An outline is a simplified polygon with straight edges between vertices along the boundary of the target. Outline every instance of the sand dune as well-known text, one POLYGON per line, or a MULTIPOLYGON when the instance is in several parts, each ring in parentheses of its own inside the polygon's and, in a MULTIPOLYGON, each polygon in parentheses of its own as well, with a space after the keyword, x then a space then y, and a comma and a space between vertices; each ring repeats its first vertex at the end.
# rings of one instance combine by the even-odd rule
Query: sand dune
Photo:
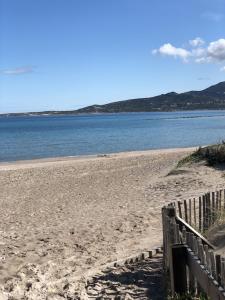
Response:
POLYGON ((160 245, 162 241, 161 230, 161 208, 165 203, 178 199, 185 199, 196 196, 208 190, 224 187, 224 179, 221 171, 201 165, 183 168, 173 175, 167 176, 181 158, 189 153, 194 149, 173 149, 113 154, 101 157, 65 158, 0 164, 0 216, 1 220, 0 243, 0 256, 1 262, 0 269, 1 299, 22 299, 79 299, 86 277, 100 268, 107 263, 151 248, 160 245))

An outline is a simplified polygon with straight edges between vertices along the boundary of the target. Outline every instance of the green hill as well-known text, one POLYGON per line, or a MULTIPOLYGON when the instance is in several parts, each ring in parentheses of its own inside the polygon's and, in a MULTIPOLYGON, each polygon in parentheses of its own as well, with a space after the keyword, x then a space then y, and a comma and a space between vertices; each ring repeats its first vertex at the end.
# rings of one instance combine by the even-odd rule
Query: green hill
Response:
POLYGON ((132 99, 128 100, 114 102, 102 105, 97 105, 97 104, 85 107, 81 109, 76 110, 64 111, 50 111, 40 112, 18 113, 14 113, 6 114, 11 116, 26 115, 41 115, 50 114, 54 115, 65 114, 98 113, 108 113, 131 112, 150 112, 165 111, 198 110, 208 109, 215 110, 220 109, 218 110, 225 109, 225 81, 224 81, 205 89, 201 91, 191 91, 183 93, 177 93, 173 92, 153 97, 132 99))
POLYGON ((83 108, 75 111, 78 113, 105 113, 128 112, 139 112, 162 111, 189 110, 212 109, 225 109, 225 81, 224 81, 201 91, 193 91, 182 93, 177 93, 173 92, 153 97, 145 98, 141 98, 122 101, 114 102, 108 104, 102 105, 94 105, 83 108))

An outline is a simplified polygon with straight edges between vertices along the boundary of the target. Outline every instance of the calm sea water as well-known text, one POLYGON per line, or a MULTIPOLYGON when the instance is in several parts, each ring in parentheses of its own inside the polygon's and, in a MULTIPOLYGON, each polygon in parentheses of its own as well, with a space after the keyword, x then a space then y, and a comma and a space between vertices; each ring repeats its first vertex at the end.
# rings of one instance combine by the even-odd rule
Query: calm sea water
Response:
POLYGON ((57 116, 1 117, 0 120, 0 161, 9 161, 60 156, 68 156, 94 154, 101 154, 125 151, 153 149, 195 146, 203 145, 217 142, 225 139, 225 111, 196 111, 192 112, 147 113, 116 114, 104 115, 57 116))

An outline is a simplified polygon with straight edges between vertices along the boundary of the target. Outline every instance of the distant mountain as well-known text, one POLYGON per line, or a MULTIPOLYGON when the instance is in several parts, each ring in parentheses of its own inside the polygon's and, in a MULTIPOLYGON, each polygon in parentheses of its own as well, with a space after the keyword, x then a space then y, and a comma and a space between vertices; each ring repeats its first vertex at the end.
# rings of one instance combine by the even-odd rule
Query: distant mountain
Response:
POLYGON ((163 111, 188 110, 209 109, 225 109, 225 81, 224 81, 201 91, 193 91, 182 93, 177 93, 173 92, 153 97, 133 99, 129 100, 114 102, 108 104, 100 105, 94 105, 83 108, 75 111, 78 113, 106 113, 129 112, 140 112, 163 111))
POLYGON ((50 111, 40 112, 20 113, 16 113, 6 114, 11 116, 26 115, 46 115, 51 114, 55 115, 64 114, 71 114, 104 113, 134 112, 157 112, 161 111, 165 112, 168 111, 191 110, 214 109, 225 109, 225 81, 224 81, 205 89, 201 91, 191 91, 183 93, 177 93, 173 92, 153 97, 132 99, 128 100, 114 102, 102 105, 97 104, 85 107, 81 109, 69 111, 50 111))

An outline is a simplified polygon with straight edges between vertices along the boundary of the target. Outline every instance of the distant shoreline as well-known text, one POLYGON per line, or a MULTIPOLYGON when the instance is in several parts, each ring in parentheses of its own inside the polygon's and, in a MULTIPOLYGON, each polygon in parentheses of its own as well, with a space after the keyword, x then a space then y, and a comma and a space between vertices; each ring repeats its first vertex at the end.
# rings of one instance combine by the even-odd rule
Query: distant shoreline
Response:
POLYGON ((59 116, 84 116, 113 115, 129 114, 133 114, 158 113, 177 113, 194 112, 217 111, 219 112, 224 111, 225 113, 225 109, 215 109, 211 108, 207 109, 203 108, 205 109, 176 110, 167 110, 169 111, 164 110, 144 111, 137 111, 125 112, 127 111, 121 112, 91 112, 81 113, 70 111, 59 111, 41 112, 13 113, 6 113, 0 114, 0 118, 15 117, 38 117, 59 116))

